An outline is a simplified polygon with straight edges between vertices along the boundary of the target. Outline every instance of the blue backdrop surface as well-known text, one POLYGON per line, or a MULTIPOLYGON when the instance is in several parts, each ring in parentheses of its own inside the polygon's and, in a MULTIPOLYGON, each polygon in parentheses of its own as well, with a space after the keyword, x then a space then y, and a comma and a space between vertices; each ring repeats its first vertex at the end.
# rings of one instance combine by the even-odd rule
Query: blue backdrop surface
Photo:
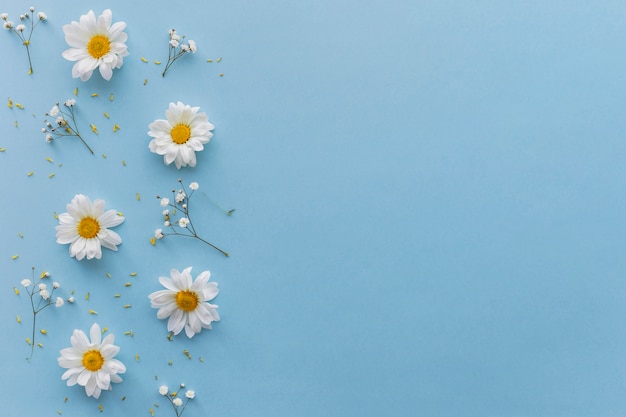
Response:
MULTIPOLYGON (((55 416, 115 415, 174 416, 157 387, 182 383, 197 393, 184 416, 550 416, 622 416, 626 411, 626 337, 624 321, 626 262, 624 255, 626 152, 623 93, 626 89, 626 4, 618 1, 420 1, 190 1, 39 1, 35 6, 50 18, 36 29, 31 44, 34 73, 28 76, 25 49, 10 32, 0 32, 0 83, 3 94, 25 107, 0 108, 0 170, 4 201, 0 206, 0 307, 4 372, 0 382, 3 416, 55 416), (148 294, 161 288, 157 277, 190 266, 195 274, 209 269, 221 292, 215 300, 223 320, 189 340, 183 333, 168 340, 166 325, 149 305, 148 294), (72 79, 62 27, 92 9, 98 14, 112 8, 114 21, 126 21, 130 54, 108 83, 96 73, 88 82, 72 79), (96 399, 86 397, 82 387, 66 387, 56 359, 75 328, 87 331, 93 321, 107 327, 121 349, 118 357, 128 367, 123 382, 96 399), (117 253, 105 250, 101 260, 77 261, 55 239, 56 217, 77 192, 103 199, 127 218, 116 230, 124 239, 117 253), (215 126, 213 139, 199 155, 197 167, 176 169, 148 150, 148 125, 176 100, 201 108, 215 126), (194 205, 196 226, 213 242, 231 252, 229 259, 197 241, 169 236, 153 245, 148 241, 163 221, 157 196, 177 187, 177 179, 201 183, 194 205), (42 312, 37 318, 37 341, 43 344, 27 362, 32 315, 26 294, 13 293, 32 268, 50 271, 66 298, 73 291, 76 303, 42 312), (96 155, 90 155, 79 141, 66 138, 47 145, 41 132, 43 116, 55 102, 76 98, 78 120, 96 155), (180 58, 162 78, 170 27, 198 43, 198 53, 180 58), (230 217, 222 209, 237 209, 230 217)), ((4 0, 0 9, 16 20, 32 3, 4 0)))

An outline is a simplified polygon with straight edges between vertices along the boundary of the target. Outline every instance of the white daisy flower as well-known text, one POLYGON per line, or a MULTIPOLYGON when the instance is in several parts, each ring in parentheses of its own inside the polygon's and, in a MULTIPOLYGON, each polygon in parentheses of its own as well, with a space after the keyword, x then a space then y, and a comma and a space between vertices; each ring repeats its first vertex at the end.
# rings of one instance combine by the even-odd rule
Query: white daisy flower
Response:
POLYGON ((48 113, 49 116, 52 117, 57 117, 60 111, 59 107, 56 105, 51 108, 51 109, 48 113))
POLYGON ((199 107, 192 107, 181 102, 169 103, 169 108, 165 112, 166 120, 160 119, 156 120, 150 124, 148 135, 154 138, 149 142, 149 149, 153 152, 164 156, 164 163, 169 166, 173 161, 178 169, 188 165, 192 167, 196 165, 196 152, 204 149, 203 145, 209 142, 213 135, 210 131, 215 128, 209 121, 207 116, 204 112, 198 113, 199 107))
POLYGON ((45 21, 46 19, 47 21, 47 14, 43 12, 39 12, 38 15, 39 20, 45 21))
POLYGON ((178 398, 176 398, 172 400, 172 404, 178 407, 182 406, 183 402, 182 403, 182 399, 178 398))
POLYGON ((73 21, 69 24, 63 26, 66 41, 71 48, 63 52, 61 56, 70 61, 76 61, 72 70, 72 78, 79 78, 83 81, 87 81, 91 76, 94 70, 98 67, 103 79, 111 80, 113 68, 121 68, 124 57, 128 55, 126 42, 127 34, 123 32, 126 26, 125 22, 117 22, 112 25, 112 11, 108 8, 97 18, 91 9, 86 15, 82 15, 79 22, 73 21))
POLYGON ((167 329, 175 334, 179 334, 184 329, 187 336, 191 338, 202 330, 202 328, 211 329, 211 322, 220 320, 217 310, 218 306, 208 303, 218 295, 217 283, 209 282, 210 272, 205 270, 192 283, 191 271, 192 267, 188 267, 181 272, 175 269, 170 272, 171 278, 160 277, 159 282, 167 289, 154 292, 149 295, 152 308, 158 308, 157 316, 160 320, 169 317, 167 329))
POLYGON ((188 390, 187 392, 186 390, 185 396, 190 399, 193 399, 195 396, 195 392, 192 390, 188 390))
POLYGON ((40 283, 38 286, 39 290, 45 290, 47 289, 47 285, 44 283, 40 283))
POLYGON ((63 306, 64 304, 64 302, 63 298, 59 297, 57 297, 56 300, 55 305, 57 308, 63 306))
POLYGON ((159 394, 163 396, 167 395, 169 391, 168 387, 164 385, 159 387, 159 394))
POLYGON ((26 26, 22 24, 18 25, 17 25, 15 29, 19 32, 23 32, 26 28, 26 26))
POLYGON ((96 200, 92 203, 88 197, 78 193, 66 207, 68 212, 59 215, 59 224, 56 228, 57 244, 71 244, 69 249, 70 255, 78 260, 95 258, 100 259, 102 255, 101 246, 117 252, 117 245, 122 243, 121 237, 116 233, 108 229, 122 223, 126 219, 114 210, 104 211, 105 200, 96 200))
POLYGON ((177 203, 181 203, 185 198, 186 196, 182 190, 178 192, 175 198, 175 200, 177 203))
POLYGON ((22 279, 24 280, 20 280, 22 281, 20 282, 22 286, 27 287, 31 285, 33 283, 28 279, 22 279))
POLYGON ((74 303, 75 302, 75 298, 72 296, 70 296, 67 301, 70 303, 74 303))
POLYGON ((155 231, 155 235, 154 235, 156 239, 162 239, 164 236, 162 229, 156 229, 155 231))
POLYGON ((187 227, 189 223, 189 219, 187 218, 183 218, 179 219, 179 226, 185 228, 187 227))
POLYGON ((72 347, 60 350, 61 355, 57 360, 60 366, 68 370, 63 374, 62 380, 67 380, 67 386, 78 384, 85 387, 86 394, 98 399, 102 390, 111 390, 111 382, 120 383, 123 379, 117 374, 124 373, 126 369, 122 362, 114 358, 121 348, 114 345, 114 334, 109 334, 101 341, 101 327, 95 322, 90 329, 91 342, 83 331, 76 329, 70 339, 72 347))
POLYGON ((49 299, 50 298, 50 294, 48 290, 46 289, 41 289, 39 292, 39 294, 44 301, 49 299))
MULTIPOLYGON (((169 205, 169 199, 167 198, 162 198, 160 201, 160 205, 163 207, 165 207, 169 205)), ((164 214, 166 214, 165 211, 164 214)))
POLYGON ((74 106, 76 102, 75 99, 71 98, 67 100, 66 100, 64 104, 65 106, 70 107, 74 106))
POLYGON ((194 191, 198 189, 199 188, 199 184, 196 182, 192 182, 189 184, 189 188, 194 191))
POLYGON ((53 288, 56 289, 60 288, 60 283, 59 283, 55 281, 54 283, 53 281, 53 288))

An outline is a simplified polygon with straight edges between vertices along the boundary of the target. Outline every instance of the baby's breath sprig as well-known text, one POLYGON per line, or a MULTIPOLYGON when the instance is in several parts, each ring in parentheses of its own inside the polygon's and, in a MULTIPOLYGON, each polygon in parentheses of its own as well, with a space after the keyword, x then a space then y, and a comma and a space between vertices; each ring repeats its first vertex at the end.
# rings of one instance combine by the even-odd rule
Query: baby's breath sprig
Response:
POLYGON ((180 383, 179 392, 175 391, 170 392, 168 387, 164 385, 159 387, 159 394, 167 398, 174 410, 176 417, 182 417, 183 414, 190 400, 195 398, 195 392, 192 390, 187 390, 185 393, 185 398, 184 402, 179 395, 180 391, 185 390, 185 384, 180 383))
POLYGON ((36 281, 35 276, 35 268, 32 266, 32 280, 28 279, 21 280, 20 284, 24 287, 27 294, 28 294, 33 314, 33 321, 31 337, 26 339, 27 343, 31 346, 30 356, 25 359, 30 360, 34 353, 36 329, 36 320, 39 313, 52 305, 58 308, 64 305, 65 300, 73 304, 74 300, 72 296, 66 300, 61 297, 56 297, 53 303, 53 296, 55 292, 61 285, 55 281, 51 284, 52 289, 50 291, 48 285, 44 282, 50 279, 50 273, 43 270, 36 281))
MULTIPOLYGON (((160 205, 165 209, 162 213, 164 217, 164 227, 168 228, 170 232, 166 233, 161 229, 156 229, 153 242, 166 236, 179 236, 195 238, 210 246, 228 257, 228 253, 199 236, 193 224, 190 214, 190 201, 195 192, 200 187, 196 181, 189 184, 190 194, 179 178, 180 189, 176 190, 172 188, 172 199, 156 196, 160 201, 160 205), (183 213, 176 222, 174 218, 181 213, 183 213)), ((232 210, 226 213, 231 214, 232 210)))
POLYGON ((62 137, 71 136, 78 137, 93 155, 95 153, 92 149, 80 135, 75 117, 75 99, 70 98, 63 103, 63 107, 57 102, 48 113, 44 115, 55 118, 54 123, 44 119, 45 127, 41 130, 46 136, 46 142, 50 143, 55 139, 62 137))
POLYGON ((168 60, 162 74, 164 78, 168 70, 174 62, 185 54, 190 52, 195 54, 197 51, 197 47, 196 42, 192 40, 188 40, 188 42, 184 44, 185 36, 178 35, 175 29, 171 29, 169 32, 170 41, 169 39, 168 60))
POLYGON ((4 28, 15 33, 26 49, 28 58, 29 66, 28 74, 32 74, 33 70, 30 52, 29 46, 30 47, 32 35, 35 28, 40 22, 48 20, 45 12, 39 12, 36 19, 34 14, 35 10, 34 6, 30 6, 29 11, 19 16, 21 22, 26 22, 30 21, 30 31, 27 30, 27 25, 20 23, 17 25, 10 21, 7 13, 1 13, 0 17, 4 22, 3 24, 4 28), (25 31, 29 32, 27 35, 25 31))

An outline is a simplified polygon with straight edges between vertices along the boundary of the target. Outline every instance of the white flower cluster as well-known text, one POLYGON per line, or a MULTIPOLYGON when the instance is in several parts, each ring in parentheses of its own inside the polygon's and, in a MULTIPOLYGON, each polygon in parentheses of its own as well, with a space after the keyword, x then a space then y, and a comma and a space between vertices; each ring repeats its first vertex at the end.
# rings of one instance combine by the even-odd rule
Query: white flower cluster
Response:
MULTIPOLYGON (((161 385, 158 390, 159 394, 167 398, 171 404, 174 410, 176 417, 182 417, 183 413, 185 410, 189 401, 190 400, 195 398, 195 392, 192 390, 187 390, 185 393, 185 402, 179 397, 179 393, 175 391, 170 392, 169 388, 165 385, 161 385)), ((183 390, 185 388, 185 384, 180 383, 180 390, 183 390)))
POLYGON ((93 155, 95 153, 82 137, 79 131, 75 117, 75 110, 76 100, 72 98, 66 100, 63 104, 64 109, 61 108, 58 102, 45 114, 47 117, 54 118, 54 123, 48 120, 44 120, 45 127, 40 130, 45 136, 46 142, 50 143, 55 139, 63 137, 78 137, 93 155))
POLYGON ((31 43, 32 34, 36 26, 41 22, 47 20, 47 15, 43 12, 38 12, 35 20, 35 7, 31 6, 28 11, 19 16, 20 24, 15 25, 13 21, 9 20, 9 15, 6 13, 0 13, 0 18, 3 22, 3 27, 8 30, 14 32, 25 47, 27 51, 29 66, 28 74, 32 74, 33 71, 29 47, 31 43), (30 31, 26 30, 28 29, 27 24, 30 28, 30 31))
MULTIPOLYGON (((74 298, 70 296, 67 300, 58 296, 54 299, 54 292, 62 287, 59 282, 55 281, 49 284, 50 273, 46 271, 42 272, 37 280, 35 280, 33 267, 32 272, 32 279, 25 278, 20 281, 20 285, 24 288, 29 297, 33 315, 33 323, 31 337, 26 339, 31 348, 30 359, 34 352, 36 330, 36 320, 39 313, 45 309, 53 305, 58 308, 63 306, 66 301, 70 303, 74 303, 74 298)), ((19 295, 19 290, 15 292, 19 295)))
POLYGON ((185 44, 185 35, 179 35, 175 29, 169 29, 169 45, 168 60, 162 75, 164 77, 171 65, 178 59, 187 53, 197 53, 197 43, 193 40, 188 40, 185 44))

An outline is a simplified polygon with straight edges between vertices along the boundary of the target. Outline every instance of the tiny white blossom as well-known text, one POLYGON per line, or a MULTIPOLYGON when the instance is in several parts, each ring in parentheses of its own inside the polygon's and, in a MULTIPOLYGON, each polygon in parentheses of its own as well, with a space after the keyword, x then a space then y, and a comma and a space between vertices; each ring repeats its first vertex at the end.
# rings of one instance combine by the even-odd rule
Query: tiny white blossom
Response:
POLYGON ((190 399, 193 399, 195 396, 195 392, 192 390, 188 390, 187 392, 186 390, 185 396, 190 399))
POLYGON ((175 398, 172 402, 174 405, 178 407, 182 405, 182 399, 178 398, 175 398))
POLYGON ((23 32, 26 28, 26 26, 22 24, 18 25, 17 25, 15 29, 20 32, 23 32))
POLYGON ((61 116, 60 116, 54 121, 60 126, 62 126, 66 124, 66 120, 61 116))
POLYGON ((51 142, 53 140, 53 136, 51 134, 47 134, 45 140, 46 138, 46 142, 51 142))
POLYGON ((190 50, 190 48, 188 44, 183 44, 182 43, 181 48, 184 52, 189 52, 190 50))
POLYGON ((73 296, 70 296, 67 301, 70 303, 74 303, 75 300, 73 296))
POLYGON ((182 204, 182 208, 185 209, 187 209, 187 204, 182 204))
POLYGON ((196 53, 197 51, 197 45, 195 41, 191 40, 189 40, 188 43, 189 43, 189 47, 192 53, 196 53))
POLYGON ((56 300, 55 305, 57 308, 62 306, 64 305, 64 301, 61 297, 57 297, 56 300))
POLYGON ((8 17, 8 14, 6 13, 1 13, 0 16, 1 19, 6 21, 8 17))
POLYGON ((45 289, 42 290, 41 289, 39 293, 43 300, 48 300, 50 297, 50 293, 45 289))
POLYGON ((47 289, 47 285, 44 283, 40 283, 38 286, 39 290, 45 290, 47 289))
POLYGON ((47 278, 50 277, 50 273, 46 271, 43 272, 43 277, 47 278))
POLYGON ((56 289, 60 288, 60 284, 59 283, 55 281, 54 283, 53 281, 53 288, 56 289))
POLYGON ((170 227, 171 225, 172 224, 168 221, 165 221, 164 224, 165 227, 170 227))
POLYGON ((59 107, 56 105, 51 108, 51 110, 47 113, 52 117, 57 117, 59 113, 59 107))
POLYGON ((46 13, 42 12, 39 12, 38 15, 39 20, 45 21, 46 19, 47 21, 47 17, 46 13))
POLYGON ((29 8, 30 12, 34 12, 35 8, 32 6, 29 8))
POLYGON ((176 196, 175 199, 177 203, 178 203, 182 202, 185 198, 186 197, 185 194, 181 191, 179 191, 176 196))
POLYGON ((169 390, 167 386, 163 385, 159 387, 159 394, 164 396, 167 395, 169 390))
POLYGON ((184 217, 180 219, 179 222, 178 221, 180 227, 182 227, 186 228, 189 223, 189 219, 184 217))
POLYGON ((196 182, 191 182, 189 185, 189 187, 190 189, 195 191, 196 190, 199 188, 199 184, 196 182))
POLYGON ((156 229, 155 234, 155 238, 160 239, 162 239, 164 236, 162 232, 162 229, 156 229))
POLYGON ((5 29, 9 29, 13 28, 14 23, 11 21, 5 21, 4 25, 3 25, 5 29))
POLYGON ((24 279, 20 282, 22 286, 27 287, 31 285, 33 283, 28 279, 24 279))
POLYGON ((22 22, 25 18, 25 15, 21 14, 23 15, 19 15, 21 16, 19 17, 22 22))
POLYGON ((174 48, 179 46, 179 42, 177 40, 173 39, 172 38, 169 42, 169 45, 170 43, 171 47, 175 47, 174 48))
POLYGON ((169 209, 164 209, 162 213, 164 216, 169 214, 169 209))
POLYGON ((74 100, 76 99, 71 98, 64 102, 65 106, 69 107, 74 106, 76 101, 74 100))
POLYGON ((180 386, 181 389, 185 388, 185 384, 183 383, 181 383, 180 386))
POLYGON ((167 198, 162 198, 160 202, 160 205, 163 207, 167 207, 165 206, 169 205, 169 199, 167 198))

